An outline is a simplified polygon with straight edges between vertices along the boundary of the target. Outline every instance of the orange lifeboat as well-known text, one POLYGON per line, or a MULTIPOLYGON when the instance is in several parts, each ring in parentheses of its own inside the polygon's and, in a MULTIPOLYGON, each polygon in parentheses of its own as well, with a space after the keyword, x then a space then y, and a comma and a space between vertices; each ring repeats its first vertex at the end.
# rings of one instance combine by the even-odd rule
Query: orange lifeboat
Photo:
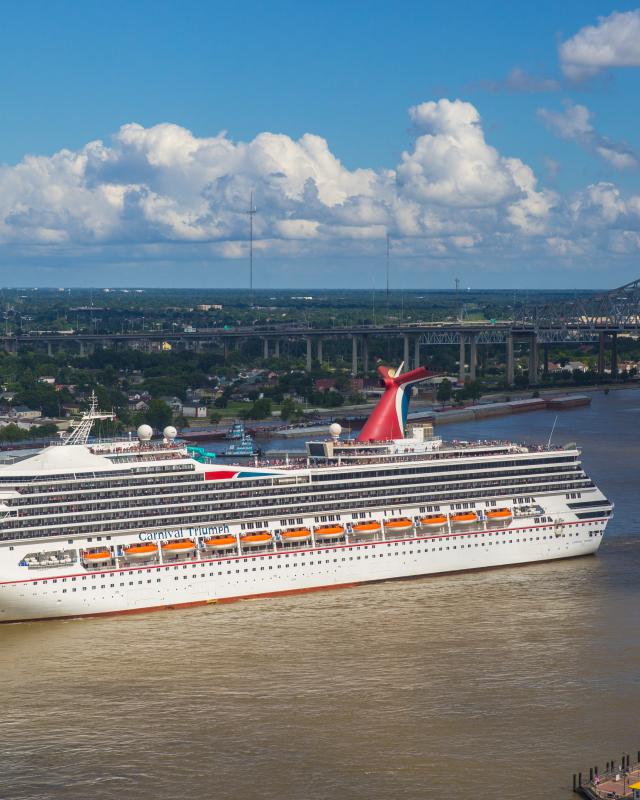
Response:
POLYGON ((399 531, 407 530, 413 527, 413 522, 408 518, 393 518, 384 521, 385 528, 395 530, 401 530, 399 531))
POLYGON ((478 521, 478 516, 476 512, 464 512, 451 515, 451 521, 453 525, 467 525, 472 524, 478 521))
POLYGON ((447 522, 447 517, 443 514, 421 517, 419 521, 421 526, 429 528, 436 528, 443 527, 447 522))
POLYGON ((161 544, 161 550, 164 555, 187 555, 195 553, 195 541, 188 539, 182 539, 180 540, 176 540, 165 542, 161 544))
POLYGON ((311 538, 311 532, 308 528, 300 527, 302 528, 297 528, 286 530, 281 533, 281 538, 283 542, 297 543, 306 541, 311 538))
POLYGON ((123 547, 123 554, 126 559, 148 559, 157 555, 157 548, 155 544, 149 544, 138 544, 128 545, 123 547))
POLYGON ((325 525, 316 527, 314 532, 316 539, 326 540, 330 540, 342 538, 344 535, 345 530, 343 525, 335 524, 337 525, 325 525))
POLYGON ((485 512, 485 517, 489 520, 508 521, 512 519, 512 513, 510 509, 506 507, 499 508, 489 511, 485 512))
POLYGON ((205 540, 204 545, 207 550, 216 551, 228 550, 235 547, 237 542, 235 536, 228 535, 226 536, 220 536, 205 540))
POLYGON ((368 535, 372 535, 380 531, 381 527, 380 522, 373 520, 370 521, 352 524, 352 532, 360 536, 368 535))
POLYGON ((97 565, 111 562, 113 556, 111 552, 105 549, 106 550, 102 550, 91 552, 85 552, 83 555, 83 561, 87 564, 97 565))
POLYGON ((271 533, 267 531, 258 531, 258 532, 241 535, 240 540, 241 547, 260 547, 265 546, 272 542, 273 538, 271 533))

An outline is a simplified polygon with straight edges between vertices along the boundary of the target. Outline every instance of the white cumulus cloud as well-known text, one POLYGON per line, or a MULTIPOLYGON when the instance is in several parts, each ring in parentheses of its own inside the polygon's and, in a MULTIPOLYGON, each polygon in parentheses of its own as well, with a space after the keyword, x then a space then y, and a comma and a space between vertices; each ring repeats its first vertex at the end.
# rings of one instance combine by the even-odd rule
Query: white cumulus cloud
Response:
MULTIPOLYGON (((640 228, 640 197, 626 197, 612 184, 597 184, 567 199, 541 185, 532 167, 512 154, 503 154, 487 140, 478 108, 465 101, 444 99, 417 104, 409 110, 414 140, 392 167, 350 169, 341 162, 325 139, 309 132, 298 139, 266 131, 247 142, 235 141, 225 133, 201 138, 179 125, 164 123, 147 128, 133 123, 122 126, 108 141, 92 141, 77 150, 63 150, 51 156, 27 156, 17 165, 0 167, 0 241, 6 253, 26 253, 32 247, 44 261, 52 255, 88 261, 106 248, 134 264, 137 258, 169 263, 179 260, 247 257, 249 195, 255 197, 254 238, 256 251, 286 260, 305 255, 369 255, 381 252, 387 232, 393 237, 395 253, 406 257, 425 256, 433 260, 462 259, 474 263, 517 261, 526 252, 569 258, 578 253, 628 253, 640 228)), ((625 158, 625 151, 594 131, 588 110, 575 105, 554 118, 549 111, 545 120, 561 135, 582 141, 605 158, 625 158)))
POLYGON ((550 130, 563 139, 576 141, 588 150, 594 152, 614 167, 618 169, 627 169, 636 167, 638 163, 638 158, 628 144, 621 142, 616 142, 598 132, 592 124, 593 114, 586 106, 569 102, 565 102, 563 111, 557 112, 542 108, 538 110, 538 116, 550 130))
POLYGON ((562 70, 567 77, 574 80, 580 80, 594 75, 606 69, 616 67, 640 67, 640 8, 626 12, 614 12, 608 16, 599 18, 597 24, 585 27, 559 46, 559 55, 562 70))

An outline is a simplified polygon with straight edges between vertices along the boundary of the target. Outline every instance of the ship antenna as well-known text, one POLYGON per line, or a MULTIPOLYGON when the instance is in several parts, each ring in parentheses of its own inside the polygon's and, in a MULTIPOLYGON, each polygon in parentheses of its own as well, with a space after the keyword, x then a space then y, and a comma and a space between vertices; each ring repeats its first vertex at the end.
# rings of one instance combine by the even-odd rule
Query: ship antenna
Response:
POLYGON ((74 423, 67 434, 62 438, 62 445, 71 445, 86 444, 95 421, 104 419, 115 420, 115 413, 103 413, 98 410, 98 403, 95 391, 92 391, 90 398, 90 403, 88 411, 84 414, 80 420, 74 423))
POLYGON ((547 445, 547 449, 550 449, 552 437, 558 420, 558 415, 556 415, 551 431, 549 437, 547 445))

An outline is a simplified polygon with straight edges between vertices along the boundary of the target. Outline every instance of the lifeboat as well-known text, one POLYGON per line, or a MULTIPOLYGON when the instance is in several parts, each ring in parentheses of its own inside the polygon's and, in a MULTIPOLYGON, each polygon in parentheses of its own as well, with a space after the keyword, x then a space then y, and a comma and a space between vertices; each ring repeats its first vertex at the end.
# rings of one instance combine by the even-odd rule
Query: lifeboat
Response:
POLYGON ((404 531, 402 530, 407 530, 413 527, 413 522, 408 518, 393 518, 384 521, 384 525, 386 529, 397 530, 404 531))
POLYGON ((419 521, 422 527, 432 528, 439 528, 445 526, 447 522, 447 517, 444 515, 435 515, 429 516, 421 517, 419 521))
POLYGON ((128 559, 141 559, 139 560, 148 559, 157 556, 157 548, 155 544, 148 543, 150 544, 136 544, 125 546, 123 548, 123 556, 128 559))
POLYGON ((366 522, 356 523, 352 525, 352 532, 359 536, 370 536, 380 531, 381 527, 380 522, 373 520, 366 522))
POLYGON ((343 525, 326 525, 315 528, 314 532, 316 539, 327 540, 332 540, 342 538, 345 530, 343 525))
POLYGON ((456 525, 463 526, 472 524, 478 522, 478 516, 476 512, 464 512, 451 515, 451 524, 456 525))
POLYGON ((505 521, 509 521, 512 519, 513 515, 510 508, 504 507, 485 512, 485 516, 488 520, 505 521))
POLYGON ((228 535, 226 536, 220 536, 205 540, 204 545, 206 550, 215 551, 227 550, 235 547, 237 543, 235 536, 228 535))
POLYGON ((111 552, 105 549, 105 550, 90 552, 85 552, 83 555, 83 561, 87 564, 97 565, 111 562, 113 556, 111 552))
POLYGON ((177 540, 166 542, 161 544, 161 550, 164 555, 189 555, 195 553, 195 541, 188 539, 181 540, 177 540))
POLYGON ((272 542, 273 538, 271 534, 267 531, 258 531, 258 532, 241 535, 240 540, 241 547, 262 547, 267 545, 272 542))
POLYGON ((311 531, 307 528, 296 528, 283 531, 281 534, 281 538, 283 542, 296 543, 307 541, 311 538, 311 531))

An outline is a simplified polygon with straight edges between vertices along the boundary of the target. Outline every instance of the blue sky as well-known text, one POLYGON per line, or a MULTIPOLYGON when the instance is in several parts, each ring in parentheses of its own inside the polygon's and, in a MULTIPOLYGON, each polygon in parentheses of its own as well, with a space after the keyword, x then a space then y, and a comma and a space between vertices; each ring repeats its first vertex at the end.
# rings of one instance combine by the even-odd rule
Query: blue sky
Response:
POLYGON ((386 233, 391 235, 395 283, 406 288, 448 287, 455 275, 475 286, 610 286, 640 277, 640 210, 638 160, 640 13, 634 4, 581 2, 550 3, 300 2, 240 3, 140 2, 27 2, 4 6, 0 41, 0 282, 36 285, 243 285, 246 281, 246 210, 251 190, 256 196, 256 283, 265 286, 356 286, 382 279, 386 233))

